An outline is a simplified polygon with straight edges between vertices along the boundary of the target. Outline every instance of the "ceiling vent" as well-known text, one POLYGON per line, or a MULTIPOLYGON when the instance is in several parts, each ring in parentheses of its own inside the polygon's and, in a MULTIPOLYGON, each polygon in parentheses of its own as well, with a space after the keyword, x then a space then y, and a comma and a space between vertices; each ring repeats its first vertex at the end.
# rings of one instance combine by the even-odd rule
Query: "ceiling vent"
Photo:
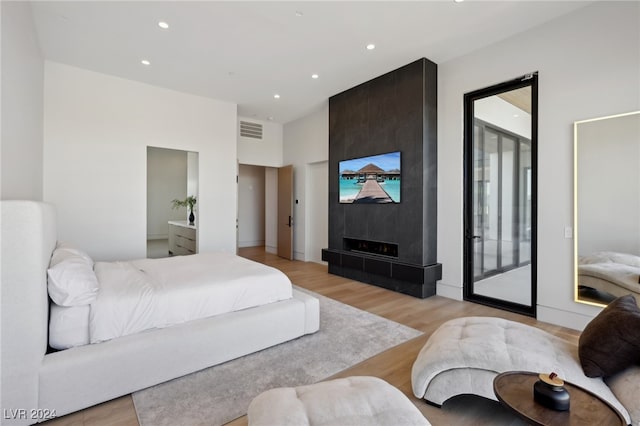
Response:
POLYGON ((262 124, 245 121, 240 121, 240 136, 252 138, 257 139, 262 139, 263 131, 263 126, 262 124))

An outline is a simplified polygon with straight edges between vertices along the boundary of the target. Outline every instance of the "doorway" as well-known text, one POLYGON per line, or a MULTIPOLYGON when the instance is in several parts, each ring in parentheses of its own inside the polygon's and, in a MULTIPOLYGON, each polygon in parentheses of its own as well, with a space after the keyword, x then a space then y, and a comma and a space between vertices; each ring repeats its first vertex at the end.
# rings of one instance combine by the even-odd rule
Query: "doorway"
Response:
POLYGON ((279 177, 283 168, 292 175, 292 166, 281 168, 262 166, 239 164, 238 175, 238 189, 237 244, 238 248, 254 247, 262 245, 267 253, 279 254, 283 237, 287 248, 286 255, 293 259, 293 236, 292 232, 293 218, 292 208, 293 208, 292 176, 289 176, 285 192, 281 191, 280 184, 286 180, 279 177), (286 231, 283 236, 279 235, 283 224, 286 231), (279 207, 279 202, 283 202, 284 207, 279 207), (280 215, 284 216, 283 220, 278 219, 280 215))
POLYGON ((262 166, 239 164, 238 175, 238 221, 237 244, 238 248, 265 246, 266 222, 266 210, 265 206, 266 200, 266 168, 262 166))
POLYGON ((536 278, 535 257, 536 235, 537 115, 537 74, 531 74, 515 80, 470 93, 465 95, 465 130, 464 153, 465 157, 464 256, 464 297, 468 300, 529 315, 535 316, 536 300, 536 278))

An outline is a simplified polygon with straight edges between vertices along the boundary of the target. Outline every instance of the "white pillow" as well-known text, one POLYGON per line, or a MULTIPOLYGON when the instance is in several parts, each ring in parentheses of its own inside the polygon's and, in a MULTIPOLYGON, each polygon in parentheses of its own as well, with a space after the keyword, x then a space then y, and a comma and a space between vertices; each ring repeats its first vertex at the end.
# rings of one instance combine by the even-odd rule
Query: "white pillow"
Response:
POLYGON ((50 298, 57 304, 61 306, 76 306, 89 304, 97 297, 99 286, 97 278, 93 270, 93 265, 84 258, 77 255, 68 257, 52 266, 48 270, 48 290, 50 298))
POLYGON ((76 247, 72 244, 67 242, 58 242, 52 254, 49 267, 52 267, 64 260, 71 257, 78 256, 84 259, 93 267, 94 261, 88 254, 82 250, 76 247))

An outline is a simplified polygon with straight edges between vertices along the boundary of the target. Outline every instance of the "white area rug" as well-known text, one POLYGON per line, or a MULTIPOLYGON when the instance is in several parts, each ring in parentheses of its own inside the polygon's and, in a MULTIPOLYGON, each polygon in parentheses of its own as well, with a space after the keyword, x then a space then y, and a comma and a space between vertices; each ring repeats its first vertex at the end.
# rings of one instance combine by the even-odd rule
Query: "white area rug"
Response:
POLYGON ((301 337, 295 340, 134 393, 133 400, 141 426, 209 425, 221 425, 245 414, 252 399, 265 390, 276 387, 293 386, 315 383, 390 348, 422 334, 422 332, 316 294, 311 293, 320 300, 320 330, 314 334, 301 337))

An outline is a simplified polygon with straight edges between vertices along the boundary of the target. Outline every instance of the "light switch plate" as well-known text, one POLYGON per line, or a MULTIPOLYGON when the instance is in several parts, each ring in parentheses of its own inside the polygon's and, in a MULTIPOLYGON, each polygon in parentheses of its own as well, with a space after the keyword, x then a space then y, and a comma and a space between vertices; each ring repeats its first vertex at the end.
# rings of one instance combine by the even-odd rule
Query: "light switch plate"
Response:
POLYGON ((571 226, 565 226, 564 231, 564 237, 568 239, 571 239, 573 236, 573 230, 571 226))

